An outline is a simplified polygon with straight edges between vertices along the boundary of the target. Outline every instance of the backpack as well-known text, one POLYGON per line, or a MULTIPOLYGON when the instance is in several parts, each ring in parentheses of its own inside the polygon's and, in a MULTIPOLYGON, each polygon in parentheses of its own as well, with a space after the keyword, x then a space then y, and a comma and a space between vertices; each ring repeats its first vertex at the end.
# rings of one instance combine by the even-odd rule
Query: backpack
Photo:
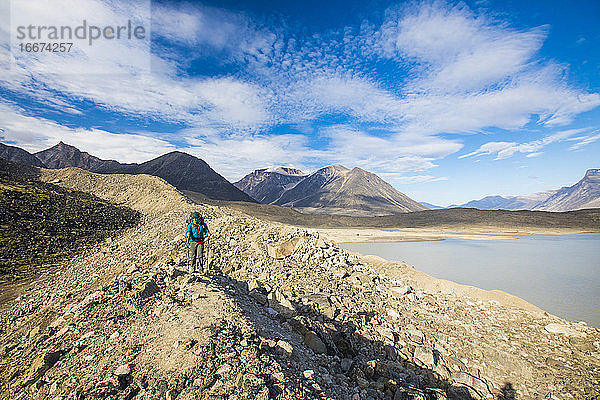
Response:
POLYGON ((202 228, 205 227, 208 229, 203 217, 197 212, 191 212, 189 216, 186 221, 186 229, 192 222, 194 218, 198 218, 199 219, 199 223, 201 235, 200 239, 203 240, 205 236, 204 231, 202 228))

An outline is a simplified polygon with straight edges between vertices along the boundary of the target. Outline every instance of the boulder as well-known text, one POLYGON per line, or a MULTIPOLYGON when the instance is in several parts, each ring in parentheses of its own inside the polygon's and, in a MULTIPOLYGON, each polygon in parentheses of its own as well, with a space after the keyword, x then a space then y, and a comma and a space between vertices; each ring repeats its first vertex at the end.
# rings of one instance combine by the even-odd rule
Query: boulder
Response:
POLYGON ((283 340, 278 340, 276 344, 276 349, 279 353, 288 356, 286 357, 291 357, 294 351, 293 346, 289 343, 283 340))
POLYGON ((286 318, 290 318, 297 314, 294 306, 292 304, 278 289, 269 293, 268 297, 268 301, 269 307, 273 309, 286 318))
POLYGON ((426 346, 416 346, 414 352, 413 356, 415 360, 421 363, 426 367, 433 368, 435 364, 435 360, 434 355, 432 349, 426 346))
POLYGON ((458 394, 465 393, 466 388, 469 394, 474 398, 484 398, 491 394, 488 384, 483 380, 463 371, 453 371, 450 378, 454 392, 458 394))
POLYGON ((586 337, 586 334, 575 329, 565 324, 553 323, 546 325, 544 329, 549 333, 557 334, 561 334, 570 337, 586 337))
POLYGON ((327 352, 327 348, 323 342, 318 336, 317 334, 312 331, 308 331, 304 336, 304 342, 314 353, 319 354, 323 354, 327 352))
POLYGON ((25 386, 28 386, 35 382, 39 379, 51 368, 57 363, 64 353, 61 349, 57 351, 47 351, 42 355, 35 359, 31 365, 27 373, 25 380, 25 386))
POLYGON ((293 238, 286 241, 276 244, 267 243, 267 252, 270 257, 277 259, 281 259, 287 257, 293 253, 296 246, 300 238, 293 238))

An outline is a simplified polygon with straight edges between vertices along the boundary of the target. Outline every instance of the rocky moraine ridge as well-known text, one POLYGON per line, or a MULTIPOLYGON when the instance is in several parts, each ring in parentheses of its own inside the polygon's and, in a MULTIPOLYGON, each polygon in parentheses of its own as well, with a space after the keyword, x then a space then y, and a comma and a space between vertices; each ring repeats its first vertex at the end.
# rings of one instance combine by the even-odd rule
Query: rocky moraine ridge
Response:
POLYGON ((382 263, 348 253, 319 235, 303 229, 266 222, 224 207, 193 205, 161 179, 147 176, 99 175, 75 169, 43 171, 43 180, 61 179, 61 185, 91 192, 101 198, 126 205, 144 214, 139 225, 99 244, 92 254, 72 259, 68 267, 34 281, 20 296, 2 305, 0 312, 0 398, 101 399, 485 399, 559 399, 590 399, 600 395, 600 333, 597 329, 551 316, 533 307, 525 309, 479 296, 467 297, 418 283, 411 267, 401 263, 382 263), (184 221, 192 209, 204 213, 213 233, 209 254, 212 273, 194 276, 184 272, 185 246, 182 235, 184 221))

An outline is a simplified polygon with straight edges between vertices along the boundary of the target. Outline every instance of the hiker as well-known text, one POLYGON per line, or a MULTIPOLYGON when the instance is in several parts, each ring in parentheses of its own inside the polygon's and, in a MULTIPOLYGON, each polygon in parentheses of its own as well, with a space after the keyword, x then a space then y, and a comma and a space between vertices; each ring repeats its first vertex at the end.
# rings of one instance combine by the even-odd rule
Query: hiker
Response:
POLYGON ((203 258, 204 243, 208 238, 210 234, 207 226, 199 212, 193 212, 191 218, 190 223, 188 224, 185 236, 188 241, 188 263, 189 273, 195 273, 197 262, 199 263, 199 269, 204 273, 204 256, 203 258))

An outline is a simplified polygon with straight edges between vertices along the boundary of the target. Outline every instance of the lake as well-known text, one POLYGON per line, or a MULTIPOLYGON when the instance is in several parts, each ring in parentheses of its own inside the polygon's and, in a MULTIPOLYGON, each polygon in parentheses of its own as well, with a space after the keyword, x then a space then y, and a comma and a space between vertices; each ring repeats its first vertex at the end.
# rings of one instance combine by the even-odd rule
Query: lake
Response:
POLYGON ((600 234, 578 234, 574 235, 537 235, 519 236, 515 239, 487 240, 449 239, 440 241, 367 243, 344 243, 339 246, 349 251, 380 256, 389 260, 404 261, 431 276, 485 289, 499 289, 522 298, 550 313, 569 320, 585 322, 596 327, 600 327, 600 234))

